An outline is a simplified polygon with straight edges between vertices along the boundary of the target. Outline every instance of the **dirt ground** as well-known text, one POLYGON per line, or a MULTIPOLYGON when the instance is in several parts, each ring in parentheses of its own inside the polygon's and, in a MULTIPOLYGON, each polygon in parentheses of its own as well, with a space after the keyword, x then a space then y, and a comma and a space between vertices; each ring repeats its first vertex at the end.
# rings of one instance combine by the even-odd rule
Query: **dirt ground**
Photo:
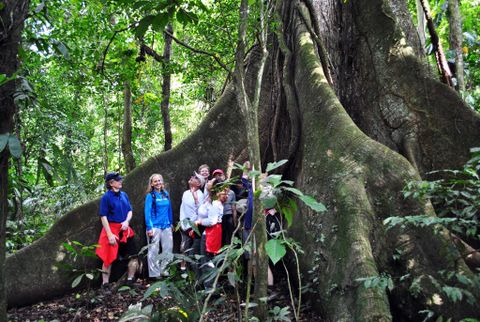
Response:
MULTIPOLYGON (((8 311, 8 321, 28 322, 39 321, 51 322, 62 321, 118 321, 128 309, 129 305, 141 303, 143 308, 151 303, 156 310, 162 307, 177 307, 173 300, 167 296, 162 298, 159 294, 143 299, 144 294, 151 284, 146 280, 138 280, 133 287, 121 287, 109 293, 97 288, 73 292, 62 297, 21 308, 13 308, 8 311)), ((238 306, 234 292, 223 291, 210 303, 217 303, 207 315, 207 321, 234 321, 238 319, 238 306)), ((277 306, 281 308, 289 306, 290 313, 284 321, 294 321, 293 311, 290 306, 290 300, 288 294, 288 288, 286 284, 280 283, 269 289, 269 308, 277 306)), ((306 308, 302 310, 301 321, 321 321, 321 317, 306 308)), ((179 321, 181 319, 163 316, 159 321, 179 321)), ((186 318, 185 317, 185 322, 193 319, 186 318)))

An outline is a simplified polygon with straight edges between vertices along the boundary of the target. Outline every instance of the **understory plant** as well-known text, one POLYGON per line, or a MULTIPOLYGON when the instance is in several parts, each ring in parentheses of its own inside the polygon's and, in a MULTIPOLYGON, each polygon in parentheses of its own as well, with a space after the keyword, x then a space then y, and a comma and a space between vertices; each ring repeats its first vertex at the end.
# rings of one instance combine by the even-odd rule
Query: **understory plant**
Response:
POLYGON ((74 288, 80 285, 84 281, 95 281, 100 275, 100 269, 91 269, 89 263, 93 259, 97 258, 95 251, 98 246, 97 244, 91 245, 85 245, 78 241, 68 241, 63 243, 63 247, 69 260, 76 264, 71 264, 65 261, 63 261, 57 265, 70 275, 72 275, 72 280, 71 287, 74 288))
MULTIPOLYGON (((471 267, 471 273, 462 272, 459 264, 446 270, 438 271, 437 278, 428 274, 416 276, 409 274, 398 277, 394 277, 384 271, 378 276, 357 279, 365 288, 376 287, 391 291, 398 285, 408 283, 408 290, 415 298, 420 297, 430 298, 440 303, 447 299, 455 304, 463 300, 472 305, 476 302, 473 292, 480 290, 480 271, 478 265, 469 263, 469 256, 478 256, 480 245, 480 148, 471 148, 472 158, 459 170, 444 170, 431 172, 428 174, 441 179, 408 182, 403 192, 405 198, 412 198, 426 200, 430 200, 436 210, 437 216, 433 216, 422 214, 414 214, 404 217, 394 216, 386 218, 383 222, 387 229, 398 227, 403 230, 413 227, 425 228, 433 234, 447 234, 457 246, 459 253, 458 261, 463 260, 471 267), (432 288, 433 292, 426 294, 426 290, 421 286, 423 282, 427 282, 432 288)), ((425 316, 424 322, 434 318, 447 320, 449 317, 437 317, 433 311, 427 309, 419 312, 425 316)), ((403 255, 401 251, 396 251, 392 256, 393 260, 399 260, 403 255)), ((478 321, 474 319, 465 319, 461 321, 478 321)))
MULTIPOLYGON (((243 243, 236 235, 240 232, 242 224, 240 218, 233 235, 231 244, 225 245, 211 261, 214 267, 199 276, 190 271, 182 273, 175 268, 183 259, 190 263, 192 267, 199 267, 205 263, 201 256, 197 255, 191 257, 175 254, 175 259, 170 265, 170 270, 175 272, 167 279, 153 283, 144 294, 144 299, 153 296, 164 298, 171 298, 172 302, 168 302, 155 309, 149 306, 142 307, 141 303, 131 307, 127 313, 123 316, 121 321, 129 321, 136 318, 154 321, 160 312, 166 312, 170 315, 174 314, 179 321, 205 320, 206 314, 225 302, 225 297, 220 294, 230 293, 236 300, 236 320, 243 321, 256 320, 248 311, 259 303, 250 300, 251 266, 242 262, 246 253, 253 254, 255 249, 252 239, 248 238, 243 243), (203 290, 203 284, 206 280, 212 282, 212 288, 208 290, 203 290)), ((271 173, 276 169, 287 163, 287 159, 277 162, 268 164, 264 174, 257 171, 250 171, 249 175, 252 180, 259 180, 260 184, 254 194, 258 195, 263 209, 275 209, 280 215, 280 229, 271 235, 271 239, 266 243, 266 253, 274 265, 281 261, 286 273, 291 305, 295 320, 299 320, 302 303, 301 296, 302 286, 298 254, 302 252, 300 245, 288 235, 288 228, 293 222, 294 215, 298 210, 296 198, 300 200, 306 205, 316 211, 322 212, 327 209, 312 197, 304 195, 301 191, 293 187, 293 181, 283 180, 281 175, 271 173), (294 258, 298 294, 294 295, 294 288, 286 265, 283 261, 288 250, 294 258)), ((281 308, 277 306, 269 310, 269 321, 289 321, 290 309, 286 307, 281 308)), ((236 164, 236 168, 244 170, 243 166, 236 164)), ((255 221, 251 230, 257 229, 255 221)), ((265 301, 268 299, 255 299, 255 301, 265 301)), ((224 184, 233 183, 233 179, 224 184)))

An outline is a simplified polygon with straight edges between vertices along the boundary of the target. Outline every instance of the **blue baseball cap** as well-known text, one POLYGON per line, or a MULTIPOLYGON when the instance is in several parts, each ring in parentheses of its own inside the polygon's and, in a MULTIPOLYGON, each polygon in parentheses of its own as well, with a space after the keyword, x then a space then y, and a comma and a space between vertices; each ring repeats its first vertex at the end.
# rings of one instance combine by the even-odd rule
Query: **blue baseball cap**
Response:
POLYGON ((123 180, 123 177, 117 172, 110 172, 105 175, 105 181, 107 182, 111 180, 119 181, 123 180))

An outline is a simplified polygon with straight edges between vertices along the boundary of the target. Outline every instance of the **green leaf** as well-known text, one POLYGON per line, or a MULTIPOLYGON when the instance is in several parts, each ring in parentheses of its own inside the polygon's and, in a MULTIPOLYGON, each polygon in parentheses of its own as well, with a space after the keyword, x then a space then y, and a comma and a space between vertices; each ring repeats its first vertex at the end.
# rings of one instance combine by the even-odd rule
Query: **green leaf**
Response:
POLYGON ((236 273, 234 272, 228 272, 227 274, 228 280, 231 286, 234 287, 236 286, 236 273))
POLYGON ((147 15, 147 16, 141 19, 137 27, 136 28, 135 33, 138 38, 142 38, 145 34, 148 29, 148 28, 153 22, 155 18, 155 16, 151 15, 147 15))
POLYGON ((6 146, 8 142, 9 136, 10 134, 8 133, 4 133, 6 134, 1 134, 0 137, 0 152, 3 151, 6 146))
POLYGON ((201 0, 200 1, 196 1, 195 3, 198 8, 206 12, 210 12, 210 11, 201 0))
POLYGON ((92 280, 94 279, 94 275, 90 273, 88 273, 84 275, 89 279, 92 280))
POLYGON ((267 209, 274 208, 277 202, 277 198, 274 196, 261 200, 263 207, 267 209))
POLYGON ((445 286, 443 286, 442 289, 445 293, 454 303, 458 301, 461 301, 463 297, 463 295, 460 289, 455 287, 445 286))
POLYGON ((149 4, 151 2, 147 1, 139 1, 135 3, 132 6, 132 8, 136 10, 141 8, 149 4))
POLYGON ((281 240, 275 239, 271 239, 266 243, 265 248, 267 254, 272 261, 274 265, 284 257, 286 253, 286 249, 281 240))
POLYGON ((158 281, 151 285, 144 294, 143 299, 144 300, 151 296, 155 291, 164 289, 165 288, 166 290, 166 286, 164 281, 158 281))
POLYGON ((0 74, 0 86, 1 86, 11 80, 13 80, 17 78, 17 73, 14 73, 13 75, 9 77, 5 74, 0 74))
POLYGON ((2 2, 0 2, 0 10, 4 9, 5 8, 5 4, 2 2))
POLYGON ((77 276, 74 280, 71 285, 72 288, 74 288, 79 285, 84 275, 85 274, 80 274, 82 275, 77 276))
POLYGON ((153 29, 159 32, 163 32, 165 27, 167 24, 169 20, 169 16, 165 13, 159 13, 159 14, 155 16, 153 21, 152 22, 152 29, 153 29))
POLYGON ((286 207, 282 208, 282 213, 285 218, 287 220, 287 224, 289 228, 290 227, 292 223, 293 219, 293 210, 289 207, 286 207))
POLYGON ((313 210, 318 212, 322 212, 326 211, 326 207, 321 203, 317 202, 313 197, 304 195, 298 197, 309 207, 313 210))
POLYGON ((198 16, 194 13, 190 11, 187 11, 182 8, 176 13, 177 20, 183 25, 186 25, 190 23, 194 23, 198 22, 198 16))
POLYGON ((266 179, 266 181, 272 185, 274 187, 276 187, 282 183, 282 176, 280 175, 269 175, 266 179))
POLYGON ((11 155, 15 158, 20 158, 22 154, 22 149, 21 144, 19 140, 16 136, 11 134, 8 139, 8 144, 11 155))
POLYGON ((266 171, 267 173, 287 163, 289 161, 285 159, 277 162, 272 163, 268 163, 267 166, 266 171))
POLYGON ((291 192, 297 195, 298 196, 304 196, 303 192, 302 192, 299 190, 295 188, 291 187, 284 187, 283 189, 291 192))

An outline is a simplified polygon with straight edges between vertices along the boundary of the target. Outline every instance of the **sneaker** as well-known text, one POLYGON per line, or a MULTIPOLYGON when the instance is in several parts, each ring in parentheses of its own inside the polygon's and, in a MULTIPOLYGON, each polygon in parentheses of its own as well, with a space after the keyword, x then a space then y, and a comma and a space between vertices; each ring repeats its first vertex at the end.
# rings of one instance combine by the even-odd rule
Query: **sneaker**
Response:
POLYGON ((139 284, 136 283, 136 280, 133 278, 132 279, 128 279, 125 281, 125 285, 131 287, 133 287, 139 284))

